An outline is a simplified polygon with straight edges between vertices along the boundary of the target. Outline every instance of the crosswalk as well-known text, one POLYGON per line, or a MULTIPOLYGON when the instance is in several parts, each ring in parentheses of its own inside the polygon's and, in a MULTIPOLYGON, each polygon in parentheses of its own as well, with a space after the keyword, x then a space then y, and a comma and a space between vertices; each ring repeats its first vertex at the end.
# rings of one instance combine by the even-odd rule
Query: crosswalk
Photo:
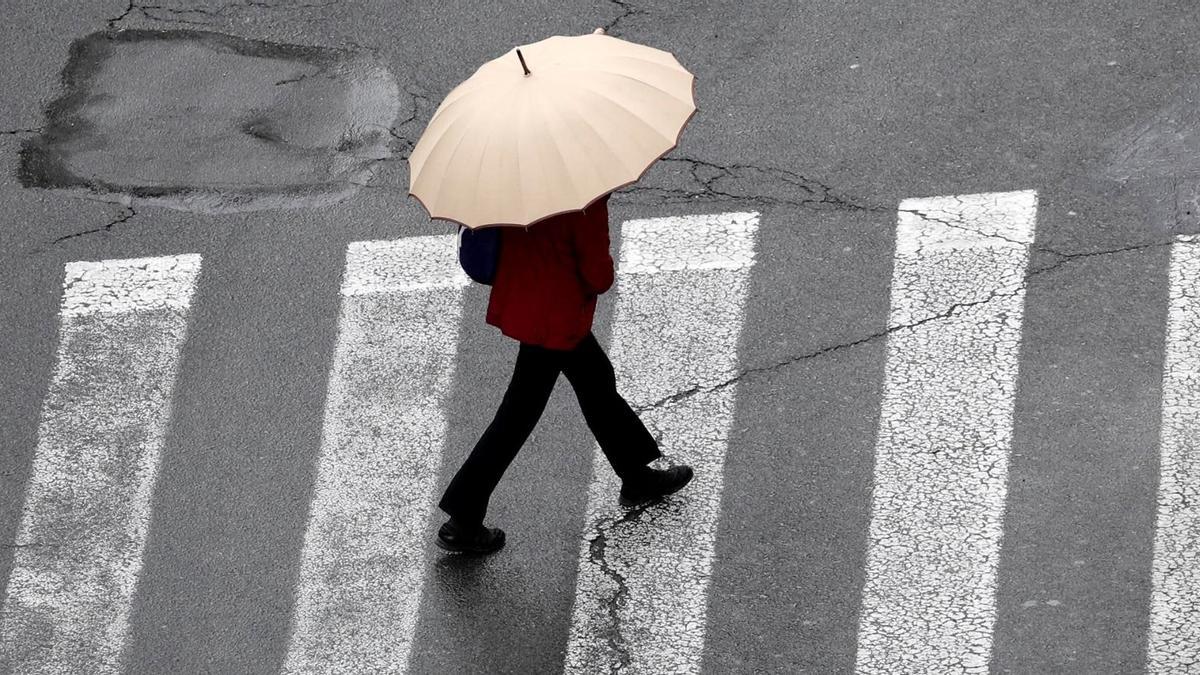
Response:
POLYGON ((284 673, 325 672, 328 663, 338 663, 352 672, 392 672, 408 660, 423 580, 422 552, 429 536, 424 526, 436 501, 436 478, 446 430, 445 408, 453 371, 463 290, 470 281, 458 266, 449 238, 437 236, 352 243, 347 250, 339 331, 327 395, 316 488, 305 542, 292 634, 284 673))
POLYGON ((913 326, 893 333, 889 338, 880 426, 877 441, 873 500, 859 636, 858 667, 868 672, 987 672, 997 565, 1023 303, 1023 284, 1036 215, 1035 193, 1020 192, 906 200, 900 204, 891 298, 891 326, 913 326), (935 324, 925 323, 931 313, 948 306, 961 309, 935 324))
POLYGON ((1200 444, 1197 432, 1200 428, 1200 333, 1200 242, 1196 236, 1181 236, 1172 247, 1170 270, 1170 294, 1163 382, 1161 452, 1150 620, 1147 671, 1164 674, 1200 668, 1200 560, 1200 444))
MULTIPOLYGON (((858 673, 975 673, 989 670, 1024 302, 1024 282, 1037 219, 1037 193, 1028 191, 904 199, 897 208, 888 338, 855 666, 858 673)), ((749 283, 757 259, 760 213, 740 212, 622 222, 611 355, 621 389, 672 459, 697 467, 690 488, 652 510, 627 512, 614 506, 619 483, 595 446, 563 672, 699 673, 728 445, 749 283)), ((467 278, 457 266, 454 235, 354 242, 346 248, 337 339, 328 381, 320 445, 283 672, 407 673, 432 548, 427 524, 436 504, 467 278)), ((0 617, 0 672, 121 672, 157 470, 193 292, 202 267, 198 254, 67 264, 58 349, 0 617)), ((1171 297, 1163 378, 1162 457, 1146 669, 1154 673, 1190 672, 1200 664, 1200 461, 1194 436, 1199 425, 1200 240, 1181 236, 1172 249, 1171 297)))
POLYGON ((200 269, 200 256, 186 255, 171 257, 71 263, 66 266, 56 367, 43 409, 35 461, 16 539, 14 561, 0 618, 0 672, 77 672, 84 663, 90 672, 118 672, 128 626, 128 614, 141 564, 159 453, 170 411, 172 387, 186 327, 186 312, 200 269))
POLYGON ((703 652, 707 583, 710 576, 721 499, 723 467, 735 400, 733 387, 714 387, 736 375, 738 343, 758 224, 757 213, 730 213, 688 222, 673 218, 629 221, 623 225, 618 274, 620 281, 611 353, 619 387, 634 408, 642 408, 682 390, 697 389, 698 393, 669 407, 649 409, 639 416, 660 441, 660 451, 694 467, 696 473, 686 498, 630 518, 612 499, 621 486, 596 445, 579 560, 575 602, 564 672, 593 673, 598 664, 636 664, 637 670, 648 672, 696 672, 703 652), (627 637, 619 642, 604 638, 614 633, 627 637), (636 319, 646 315, 656 317, 655 322, 636 319))

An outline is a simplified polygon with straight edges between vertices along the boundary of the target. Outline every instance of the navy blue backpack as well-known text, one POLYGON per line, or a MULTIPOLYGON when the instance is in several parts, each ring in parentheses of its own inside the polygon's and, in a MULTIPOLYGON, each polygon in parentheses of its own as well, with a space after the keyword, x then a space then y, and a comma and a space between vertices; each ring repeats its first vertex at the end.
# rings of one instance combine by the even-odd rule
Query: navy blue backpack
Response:
POLYGON ((461 267, 472 280, 485 285, 492 285, 498 264, 500 243, 500 227, 492 227, 481 229, 473 229, 460 225, 458 245, 458 256, 461 267))

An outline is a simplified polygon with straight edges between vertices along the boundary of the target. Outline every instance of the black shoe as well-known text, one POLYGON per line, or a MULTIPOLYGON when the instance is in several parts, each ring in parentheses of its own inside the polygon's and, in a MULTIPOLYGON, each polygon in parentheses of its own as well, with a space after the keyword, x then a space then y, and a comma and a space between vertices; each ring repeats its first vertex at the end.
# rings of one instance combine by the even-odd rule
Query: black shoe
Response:
POLYGON ((505 532, 499 528, 486 528, 482 524, 471 526, 459 526, 448 521, 440 527, 437 538, 437 545, 443 549, 454 553, 477 554, 490 554, 502 548, 505 542, 505 532))
POLYGON ((672 493, 676 492, 686 485, 693 477, 694 473, 691 467, 687 465, 678 465, 664 470, 650 469, 648 477, 634 480, 624 481, 619 496, 619 502, 621 506, 630 507, 636 506, 650 502, 672 493))

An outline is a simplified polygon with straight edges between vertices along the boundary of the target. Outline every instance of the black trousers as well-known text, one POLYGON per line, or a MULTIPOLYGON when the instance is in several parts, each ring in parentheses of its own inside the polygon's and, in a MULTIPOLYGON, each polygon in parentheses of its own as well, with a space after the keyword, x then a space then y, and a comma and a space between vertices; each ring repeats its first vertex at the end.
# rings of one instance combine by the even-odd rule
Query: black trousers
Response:
POLYGON ((555 350, 521 342, 512 377, 494 418, 446 489, 439 503, 439 509, 464 522, 482 522, 490 497, 501 477, 529 436, 543 412, 560 373, 564 374, 574 389, 586 422, 616 474, 624 478, 662 455, 655 440, 617 390, 613 366, 593 334, 589 333, 573 350, 555 350))

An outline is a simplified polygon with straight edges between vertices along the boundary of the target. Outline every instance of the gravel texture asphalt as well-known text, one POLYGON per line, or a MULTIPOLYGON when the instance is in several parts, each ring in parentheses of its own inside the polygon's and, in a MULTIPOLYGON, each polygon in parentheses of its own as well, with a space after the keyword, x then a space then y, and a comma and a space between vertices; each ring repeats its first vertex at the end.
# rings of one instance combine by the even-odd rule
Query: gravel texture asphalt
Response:
MULTIPOLYGON (((129 672, 278 672, 284 661, 338 319, 339 287, 347 242, 453 233, 408 196, 407 155, 443 96, 484 62, 519 44, 605 26, 611 35, 670 51, 697 76, 698 112, 675 151, 610 201, 613 252, 619 250, 622 220, 755 210, 762 220, 738 350, 740 368, 707 610, 704 672, 849 672, 854 664, 886 350, 897 203, 911 197, 1033 190, 1038 194, 1036 237, 1030 248, 1003 538, 998 564, 991 672, 1131 673, 1145 665, 1170 247, 1175 235, 1200 232, 1196 82, 1200 17, 1189 2, 1085 0, 1074 2, 657 2, 399 3, 382 1, 155 4, 47 1, 9 6, 0 26, 9 55, 0 78, 0 148, 10 160, 0 190, 0 589, 8 579, 55 349, 65 262, 200 253, 205 261, 188 324, 126 653, 129 672), (202 214, 106 194, 43 188, 22 169, 22 149, 46 132, 49 105, 70 89, 60 78, 75 43, 106 29, 209 31, 273 43, 349 49, 381 62, 396 80, 399 98, 389 149, 362 186, 319 206, 202 214)), ((483 561, 439 556, 433 544, 439 513, 430 519, 426 579, 410 662, 411 673, 558 672, 566 653, 593 442, 569 387, 560 381, 541 422, 493 495, 488 520, 509 534, 505 551, 483 561)), ((475 284, 466 290, 440 489, 486 427, 508 381, 518 346, 482 322, 488 290, 475 284)), ((614 296, 601 297, 594 330, 604 345, 612 332, 614 296)))

